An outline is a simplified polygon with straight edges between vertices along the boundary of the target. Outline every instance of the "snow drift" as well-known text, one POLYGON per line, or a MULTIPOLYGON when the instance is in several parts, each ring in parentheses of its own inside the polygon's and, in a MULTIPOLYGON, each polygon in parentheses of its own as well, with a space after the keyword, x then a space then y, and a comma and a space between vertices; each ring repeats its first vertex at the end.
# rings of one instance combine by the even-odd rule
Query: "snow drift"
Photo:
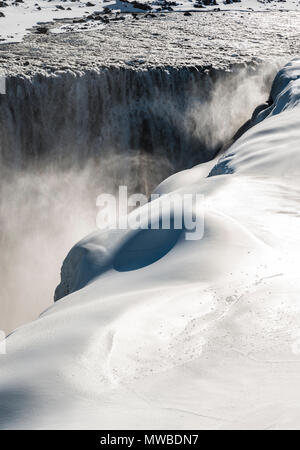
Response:
POLYGON ((199 193, 205 196, 205 231, 203 239, 196 241, 160 236, 159 245, 150 230, 142 239, 155 254, 165 245, 168 251, 152 262, 140 263, 138 270, 118 270, 106 261, 125 260, 131 251, 143 262, 140 232, 96 232, 81 241, 69 254, 62 273, 66 296, 58 301, 37 320, 17 330, 7 338, 7 355, 1 358, 0 424, 2 428, 169 428, 188 429, 219 428, 299 428, 300 373, 299 340, 299 278, 298 274, 300 242, 299 236, 300 114, 299 104, 300 60, 294 60, 280 71, 273 84, 269 105, 254 114, 248 131, 235 142, 219 160, 181 172, 164 181, 155 191, 168 195, 175 192, 199 193))

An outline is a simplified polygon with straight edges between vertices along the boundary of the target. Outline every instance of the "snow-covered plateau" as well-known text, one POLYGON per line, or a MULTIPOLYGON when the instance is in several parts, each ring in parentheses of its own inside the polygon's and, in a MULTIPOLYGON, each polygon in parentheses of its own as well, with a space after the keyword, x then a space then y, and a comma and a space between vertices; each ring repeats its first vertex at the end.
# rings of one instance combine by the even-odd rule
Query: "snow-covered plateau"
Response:
MULTIPOLYGON (((204 197, 205 230, 202 240, 190 241, 172 230, 97 231, 83 239, 70 251, 63 265, 61 283, 57 290, 57 301, 36 320, 14 331, 6 340, 7 354, 0 357, 0 424, 3 429, 17 428, 188 429, 262 429, 299 428, 300 377, 299 238, 300 194, 299 186, 300 164, 300 61, 295 59, 279 71, 272 86, 268 102, 256 109, 244 132, 222 155, 171 176, 157 186, 154 192, 169 196, 173 194, 198 193, 204 197)), ((143 218, 147 208, 142 207, 139 212, 143 218)))
MULTIPOLYGON (((99 30, 80 32, 67 31, 68 24, 49 25, 49 32, 45 34, 29 33, 20 43, 10 44, 3 42, 0 46, 0 70, 7 76, 43 74, 49 74, 62 70, 71 70, 79 73, 90 69, 95 70, 105 67, 117 67, 146 69, 150 67, 193 67, 229 70, 230 66, 267 61, 273 64, 279 58, 287 61, 299 53, 299 44, 300 12, 275 11, 271 12, 252 12, 238 11, 194 13, 190 16, 185 16, 181 13, 160 14, 155 17, 146 17, 146 14, 139 14, 137 19, 130 14, 122 16, 124 20, 112 20, 99 30), (66 32, 57 34, 50 31, 60 26, 66 32)), ((112 13, 113 19, 119 17, 112 13)))
POLYGON ((148 15, 148 18, 162 17, 179 12, 187 18, 191 12, 196 15, 212 11, 217 13, 223 11, 264 12, 268 13, 274 11, 290 11, 295 12, 299 10, 300 4, 299 0, 178 0, 148 0, 133 1, 127 0, 95 0, 91 1, 69 0, 0 0, 0 42, 20 42, 23 37, 33 32, 40 34, 83 31, 95 30, 100 31, 116 22, 122 22, 127 14, 134 14, 134 19, 138 20, 141 15, 148 15), (60 25, 66 23, 61 27, 60 25))

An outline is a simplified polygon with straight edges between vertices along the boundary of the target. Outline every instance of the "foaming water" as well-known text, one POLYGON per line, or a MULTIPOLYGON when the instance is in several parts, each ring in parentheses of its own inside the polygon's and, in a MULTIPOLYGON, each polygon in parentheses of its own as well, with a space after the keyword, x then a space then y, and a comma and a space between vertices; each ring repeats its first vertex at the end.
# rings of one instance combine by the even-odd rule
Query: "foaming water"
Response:
POLYGON ((127 185, 129 193, 138 192, 149 194, 155 186, 172 173, 211 159, 229 141, 240 126, 250 117, 255 106, 267 99, 272 79, 278 67, 275 63, 273 67, 243 68, 233 73, 207 73, 193 68, 140 70, 109 69, 85 73, 61 72, 49 77, 15 78, 7 80, 7 95, 0 98, 0 126, 1 188, 0 211, 1 234, 0 247, 1 260, 0 281, 0 328, 8 332, 17 326, 36 317, 41 311, 52 303, 54 290, 59 281, 59 274, 62 261, 74 243, 96 227, 96 197, 102 193, 115 193, 119 185, 127 185))

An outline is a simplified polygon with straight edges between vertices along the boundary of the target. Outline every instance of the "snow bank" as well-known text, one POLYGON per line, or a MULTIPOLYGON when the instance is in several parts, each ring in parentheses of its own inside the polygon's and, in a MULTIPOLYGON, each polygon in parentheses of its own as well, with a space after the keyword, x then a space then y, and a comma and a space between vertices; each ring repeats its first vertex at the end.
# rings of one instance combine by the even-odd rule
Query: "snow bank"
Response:
POLYGON ((213 167, 200 165, 174 176, 157 188, 156 192, 198 193, 205 196, 205 231, 203 239, 189 242, 179 235, 172 239, 172 229, 156 240, 151 231, 140 240, 140 231, 97 232, 81 241, 71 253, 63 270, 63 284, 59 296, 71 293, 57 302, 36 321, 19 329, 7 339, 7 355, 1 358, 0 424, 2 428, 171 428, 185 429, 224 428, 299 428, 300 373, 299 326, 300 315, 299 300, 299 177, 300 157, 297 148, 300 137, 300 112, 297 99, 300 61, 292 62, 277 75, 272 91, 273 106, 253 117, 256 122, 260 114, 269 115, 244 134, 213 167), (136 270, 125 266, 120 271, 113 262, 120 257, 122 261, 131 261, 134 252, 141 263, 136 270), (147 248, 157 258, 142 260, 147 248), (160 255, 162 245, 167 251, 160 255))
POLYGON ((212 170, 210 176, 228 173, 249 174, 259 176, 271 176, 296 178, 300 171, 300 156, 298 148, 299 135, 297 118, 300 102, 300 66, 298 61, 293 61, 277 74, 272 87, 270 97, 270 105, 253 115, 249 128, 256 125, 254 129, 246 133, 229 149, 212 170), (267 136, 270 145, 266 146, 266 140, 267 136), (280 122, 278 125, 278 117, 280 113, 280 122), (286 149, 288 141, 288 155, 286 149), (283 154, 287 155, 284 159, 283 154))

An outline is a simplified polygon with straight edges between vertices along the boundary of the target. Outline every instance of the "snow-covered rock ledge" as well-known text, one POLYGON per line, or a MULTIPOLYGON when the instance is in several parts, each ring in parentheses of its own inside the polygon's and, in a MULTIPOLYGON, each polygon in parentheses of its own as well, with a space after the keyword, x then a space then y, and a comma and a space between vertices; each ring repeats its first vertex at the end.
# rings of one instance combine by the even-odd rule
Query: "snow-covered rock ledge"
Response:
POLYGON ((300 370, 299 341, 299 278, 298 274, 300 247, 299 230, 300 120, 299 97, 300 62, 296 59, 277 74, 271 93, 272 105, 254 115, 252 126, 213 166, 198 166, 167 179, 155 190, 169 196, 173 192, 199 193, 205 196, 205 231, 203 239, 194 242, 176 238, 168 252, 152 263, 143 264, 145 248, 158 251, 170 237, 167 232, 158 246, 151 230, 140 239, 140 231, 131 232, 115 242, 110 232, 94 234, 83 241, 82 245, 89 254, 89 265, 85 264, 77 274, 81 289, 59 301, 36 321, 19 329, 7 339, 7 355, 1 358, 1 409, 0 422, 2 428, 150 428, 154 429, 253 428, 299 428, 300 370), (125 261, 135 255, 139 262, 139 268, 111 266, 104 272, 100 255, 125 261))

